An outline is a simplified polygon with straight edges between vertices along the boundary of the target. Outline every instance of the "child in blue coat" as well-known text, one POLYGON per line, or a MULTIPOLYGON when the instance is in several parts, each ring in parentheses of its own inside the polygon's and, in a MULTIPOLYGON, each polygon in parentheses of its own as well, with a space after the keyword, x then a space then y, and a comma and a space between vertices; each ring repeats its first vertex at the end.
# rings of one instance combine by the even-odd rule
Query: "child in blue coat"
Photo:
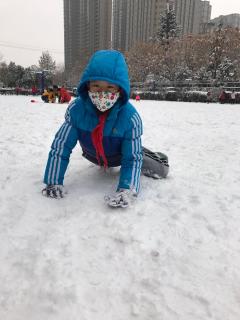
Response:
MULTIPOLYGON (((143 151, 141 141, 141 136, 143 132, 141 119, 137 111, 129 101, 130 93, 130 88, 127 65, 123 56, 120 52, 113 50, 102 50, 96 52, 90 60, 84 72, 78 87, 78 96, 69 106, 66 112, 65 121, 58 131, 52 144, 47 163, 44 178, 44 182, 47 186, 43 190, 43 194, 49 197, 56 198, 62 198, 64 194, 62 188, 65 174, 69 161, 70 154, 79 140, 84 157, 97 165, 106 167, 104 168, 121 166, 118 186, 115 195, 104 197, 109 206, 118 207, 124 207, 128 206, 132 198, 138 194, 140 185, 140 177, 143 160, 143 151)), ((163 172, 162 176, 166 176, 167 172, 163 172)))

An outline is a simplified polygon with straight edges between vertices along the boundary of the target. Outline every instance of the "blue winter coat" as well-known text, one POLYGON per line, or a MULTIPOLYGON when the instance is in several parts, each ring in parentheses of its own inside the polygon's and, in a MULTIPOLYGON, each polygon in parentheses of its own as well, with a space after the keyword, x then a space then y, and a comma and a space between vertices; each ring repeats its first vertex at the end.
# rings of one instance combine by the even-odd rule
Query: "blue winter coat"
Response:
POLYGON ((130 104, 129 100, 130 90, 128 72, 127 66, 123 56, 120 52, 112 50, 102 50, 96 52, 90 60, 82 76, 78 89, 78 97, 70 104, 66 112, 65 121, 57 133, 51 147, 45 172, 44 183, 49 184, 63 184, 64 177, 69 161, 70 155, 78 140, 82 148, 83 155, 92 162, 98 164, 96 157, 96 153, 91 138, 91 133, 97 125, 99 121, 98 117, 99 113, 89 98, 87 86, 89 81, 94 80, 103 80, 112 83, 121 87, 121 96, 111 109, 106 121, 103 133, 103 146, 109 167, 121 166, 118 188, 132 189, 138 192, 142 161, 142 147, 141 143, 142 127, 142 122, 140 117, 135 108, 130 104))

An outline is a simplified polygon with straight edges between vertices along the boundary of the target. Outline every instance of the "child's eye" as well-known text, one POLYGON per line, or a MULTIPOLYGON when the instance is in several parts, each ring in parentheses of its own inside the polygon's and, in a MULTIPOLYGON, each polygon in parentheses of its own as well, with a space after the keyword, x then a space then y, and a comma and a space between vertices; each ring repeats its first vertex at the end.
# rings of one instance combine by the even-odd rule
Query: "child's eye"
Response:
POLYGON ((108 86, 108 90, 111 91, 116 91, 117 89, 116 88, 112 86, 108 86))

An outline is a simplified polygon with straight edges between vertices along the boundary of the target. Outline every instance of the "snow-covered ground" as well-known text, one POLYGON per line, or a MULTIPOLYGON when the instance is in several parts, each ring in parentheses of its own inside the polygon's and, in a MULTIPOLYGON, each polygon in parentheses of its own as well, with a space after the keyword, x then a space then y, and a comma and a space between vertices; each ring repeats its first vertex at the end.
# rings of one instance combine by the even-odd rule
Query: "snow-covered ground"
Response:
POLYGON ((133 102, 141 114, 144 124, 143 145, 152 149, 164 152, 169 156, 170 174, 166 180, 154 180, 142 176, 142 190, 134 206, 126 209, 110 209, 104 204, 103 196, 114 190, 118 179, 118 171, 105 173, 81 157, 80 146, 75 147, 65 181, 69 193, 64 199, 56 200, 45 198, 41 195, 42 179, 49 150, 54 134, 63 120, 66 105, 43 104, 38 97, 36 103, 30 103, 31 97, 15 96, 0 96, 0 171, 0 319, 9 320, 205 320, 240 320, 240 155, 239 151, 240 127, 240 105, 230 105, 147 101, 133 102))

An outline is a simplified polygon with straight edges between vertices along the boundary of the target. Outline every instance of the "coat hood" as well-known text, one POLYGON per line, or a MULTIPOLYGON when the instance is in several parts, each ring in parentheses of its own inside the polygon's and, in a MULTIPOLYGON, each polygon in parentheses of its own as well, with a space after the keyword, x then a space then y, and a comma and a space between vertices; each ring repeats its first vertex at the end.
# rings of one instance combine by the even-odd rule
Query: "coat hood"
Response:
POLYGON ((122 90, 122 98, 123 102, 127 102, 130 96, 130 86, 128 72, 128 68, 125 60, 123 55, 119 52, 114 50, 101 50, 96 52, 90 59, 89 62, 84 71, 77 90, 78 94, 82 97, 86 97, 87 90, 87 86, 89 81, 100 80, 109 82, 119 86, 122 90))

